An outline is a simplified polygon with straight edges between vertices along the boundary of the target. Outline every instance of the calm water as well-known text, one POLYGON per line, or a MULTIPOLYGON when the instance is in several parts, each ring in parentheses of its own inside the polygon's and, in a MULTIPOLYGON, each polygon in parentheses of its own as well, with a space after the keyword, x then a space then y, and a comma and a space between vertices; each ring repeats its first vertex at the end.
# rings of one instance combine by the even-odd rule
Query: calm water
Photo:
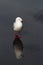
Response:
POLYGON ((41 0, 32 0, 34 1, 31 0, 27 1, 29 0, 25 0, 25 2, 24 4, 24 0, 22 1, 13 1, 15 0, 9 1, 11 0, 7 1, 8 0, 4 1, 6 0, 0 0, 0 65, 6 65, 4 64, 9 65, 15 65, 13 64, 18 65, 43 65, 43 2, 42 4, 43 1, 41 0), (21 16, 23 18, 24 22, 24 28, 22 32, 22 37, 21 41, 23 42, 24 48, 23 52, 24 54, 24 58, 20 60, 17 60, 13 52, 13 36, 14 38, 13 34, 12 25, 15 18, 16 17, 18 16, 21 16))

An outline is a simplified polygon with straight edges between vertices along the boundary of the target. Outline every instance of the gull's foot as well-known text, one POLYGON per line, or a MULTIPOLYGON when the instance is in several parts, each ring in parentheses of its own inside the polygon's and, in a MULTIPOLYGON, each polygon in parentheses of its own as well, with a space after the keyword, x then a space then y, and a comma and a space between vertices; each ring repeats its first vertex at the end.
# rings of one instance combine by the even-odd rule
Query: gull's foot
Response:
POLYGON ((21 38, 21 35, 16 35, 16 38, 21 38))

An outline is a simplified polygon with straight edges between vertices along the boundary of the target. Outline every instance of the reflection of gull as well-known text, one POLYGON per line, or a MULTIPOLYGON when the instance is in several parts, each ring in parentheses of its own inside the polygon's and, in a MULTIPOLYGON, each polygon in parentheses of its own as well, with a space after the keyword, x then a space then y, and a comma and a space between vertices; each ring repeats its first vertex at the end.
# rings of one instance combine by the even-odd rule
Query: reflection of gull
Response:
POLYGON ((15 22, 13 24, 13 30, 20 33, 21 29, 22 31, 23 25, 23 21, 21 17, 17 17, 15 20, 15 22))
POLYGON ((14 52, 15 54, 17 59, 21 59, 23 56, 23 44, 21 40, 19 38, 17 34, 16 37, 14 41, 13 42, 13 46, 14 52))

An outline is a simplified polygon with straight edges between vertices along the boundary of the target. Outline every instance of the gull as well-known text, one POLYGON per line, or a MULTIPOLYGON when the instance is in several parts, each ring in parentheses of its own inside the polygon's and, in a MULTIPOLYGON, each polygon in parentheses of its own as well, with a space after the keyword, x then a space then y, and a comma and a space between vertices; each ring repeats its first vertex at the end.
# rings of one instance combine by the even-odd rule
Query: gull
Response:
MULTIPOLYGON (((19 33, 20 34, 21 30, 22 32, 23 26, 23 19, 21 17, 17 17, 14 22, 13 25, 13 29, 14 31, 19 33)), ((20 35, 18 36, 20 37, 20 35)), ((15 34, 16 36, 16 33, 15 34)))

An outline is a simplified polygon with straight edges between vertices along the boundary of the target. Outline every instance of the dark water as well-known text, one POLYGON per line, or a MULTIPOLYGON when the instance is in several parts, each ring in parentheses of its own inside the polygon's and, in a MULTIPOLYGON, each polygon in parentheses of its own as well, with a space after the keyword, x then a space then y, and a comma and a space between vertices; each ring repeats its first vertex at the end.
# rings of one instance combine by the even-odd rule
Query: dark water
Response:
POLYGON ((12 0, 13 1, 9 0, 10 1, 6 0, 0 0, 0 65, 43 65, 43 0, 28 0, 30 1, 26 0, 25 1, 24 3, 24 0, 20 0, 22 1, 18 0, 20 1, 14 0, 16 1, 12 0), (13 37, 14 39, 12 27, 13 23, 13 21, 17 16, 21 16, 23 18, 24 22, 24 28, 22 32, 22 37, 21 41, 23 42, 24 48, 23 52, 24 54, 24 58, 20 60, 17 60, 13 52, 13 37))

